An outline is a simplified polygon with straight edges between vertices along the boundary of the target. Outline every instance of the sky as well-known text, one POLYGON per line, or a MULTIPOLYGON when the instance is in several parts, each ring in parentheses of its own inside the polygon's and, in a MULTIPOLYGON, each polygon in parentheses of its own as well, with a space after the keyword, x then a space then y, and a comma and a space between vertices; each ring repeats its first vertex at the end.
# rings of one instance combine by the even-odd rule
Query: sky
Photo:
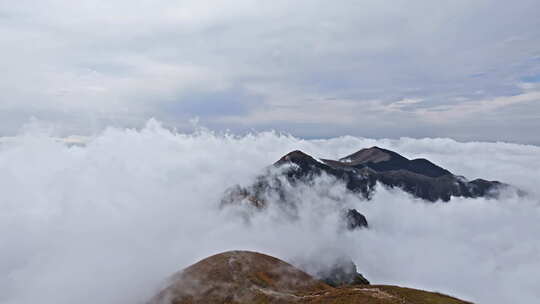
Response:
POLYGON ((161 121, 166 127, 183 131, 192 130, 194 121, 212 130, 229 130, 238 134, 254 131, 276 130, 304 138, 326 138, 345 135, 377 138, 422 137, 447 137, 462 141, 474 140, 540 144, 537 132, 540 128, 540 3, 535 0, 519 0, 510 2, 478 0, 434 1, 428 0, 406 1, 268 1, 230 0, 226 1, 68 0, 16 1, 0 0, 0 67, 3 72, 0 83, 0 137, 20 134, 27 125, 37 121, 48 126, 58 136, 97 134, 108 126, 142 128, 151 117, 161 121))
POLYGON ((345 256, 353 260, 362 274, 373 284, 390 284, 440 292, 481 304, 536 303, 540 297, 538 286, 540 279, 540 194, 537 165, 540 161, 540 146, 508 143, 460 142, 450 139, 372 139, 347 136, 321 140, 307 140, 270 132, 239 136, 219 134, 202 130, 196 133, 175 133, 153 121, 140 130, 111 128, 90 139, 83 145, 69 145, 41 133, 30 132, 0 144, 0 182, 2 189, 0 202, 0 304, 70 304, 75 303, 130 304, 145 303, 165 285, 170 275, 210 255, 229 250, 251 250, 271 255, 298 266, 326 267, 335 259, 345 256), (454 197, 447 203, 428 203, 401 191, 378 187, 371 201, 364 201, 346 190, 346 185, 327 177, 317 178, 310 186, 282 187, 298 208, 281 209, 276 201, 268 200, 268 209, 257 212, 243 205, 220 208, 220 201, 226 190, 237 184, 247 186, 272 163, 291 150, 299 149, 315 157, 335 159, 374 145, 393 150, 409 158, 426 158, 458 175, 506 182, 528 193, 519 197, 512 191, 502 192, 498 199, 467 199, 454 197), (347 208, 356 208, 367 217, 370 228, 345 232, 341 214, 347 208))

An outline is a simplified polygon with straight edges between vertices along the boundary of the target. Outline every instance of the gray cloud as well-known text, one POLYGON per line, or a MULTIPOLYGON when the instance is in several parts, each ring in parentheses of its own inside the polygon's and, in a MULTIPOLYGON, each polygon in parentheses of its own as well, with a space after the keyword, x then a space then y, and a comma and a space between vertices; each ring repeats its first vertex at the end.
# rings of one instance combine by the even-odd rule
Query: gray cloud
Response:
POLYGON ((0 111, 10 113, 0 125, 3 134, 13 134, 32 116, 62 125, 64 134, 96 132, 108 125, 127 126, 155 117, 174 127, 183 128, 189 118, 198 116, 202 123, 212 128, 227 128, 241 132, 252 129, 270 128, 288 131, 300 136, 321 136, 346 134, 397 137, 407 130, 407 136, 452 136, 461 139, 504 140, 539 144, 533 132, 540 127, 531 116, 537 112, 538 97, 523 101, 519 107, 501 102, 494 112, 491 102, 530 93, 523 88, 523 83, 534 83, 540 73, 540 22, 538 1, 522 0, 511 3, 496 3, 492 1, 453 1, 448 3, 397 1, 391 3, 367 1, 345 1, 338 4, 321 1, 272 2, 226 1, 137 1, 96 1, 77 3, 67 1, 47 0, 38 2, 22 1, 0 3, 1 47, 0 67, 6 72, 0 85, 2 92, 0 111), (396 108, 394 104, 406 99, 421 99, 420 103, 396 108), (430 113, 441 113, 436 122, 430 113), (349 118, 342 120, 343 112, 348 112, 349 118), (310 124, 309 129, 294 126, 310 124))

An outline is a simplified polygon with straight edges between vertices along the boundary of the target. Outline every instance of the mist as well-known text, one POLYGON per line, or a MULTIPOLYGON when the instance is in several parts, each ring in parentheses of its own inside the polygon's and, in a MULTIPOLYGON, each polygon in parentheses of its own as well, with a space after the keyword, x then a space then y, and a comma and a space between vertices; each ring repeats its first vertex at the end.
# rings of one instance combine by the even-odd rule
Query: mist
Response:
POLYGON ((446 138, 381 140, 346 136, 321 140, 306 140, 273 132, 254 133, 243 136, 200 130, 188 134, 173 132, 152 119, 141 129, 110 128, 77 144, 67 143, 34 129, 8 140, 0 141, 0 303, 11 304, 42 303, 46 304, 83 303, 143 303, 159 290, 171 274, 211 254, 233 249, 260 251, 293 263, 300 260, 325 260, 344 253, 353 259, 361 273, 374 284, 391 284, 437 291, 479 303, 532 303, 540 297, 537 284, 540 280, 540 191, 537 186, 539 179, 540 147, 507 143, 459 142, 446 138), (519 196, 511 191, 503 193, 498 200, 453 198, 449 203, 427 203, 398 190, 389 190, 379 186, 371 201, 363 201, 345 191, 344 186, 326 177, 314 181, 314 186, 294 189, 298 202, 297 219, 293 220, 285 216, 280 208, 271 204, 267 210, 250 214, 249 221, 242 220, 243 207, 220 208, 220 199, 230 186, 250 184, 265 168, 290 151, 299 149, 315 157, 335 159, 374 145, 393 150, 407 157, 424 157, 456 174, 472 179, 480 177, 509 183, 526 192, 527 196, 519 196), (352 231, 340 229, 340 209, 354 207, 367 216, 371 228, 352 231))

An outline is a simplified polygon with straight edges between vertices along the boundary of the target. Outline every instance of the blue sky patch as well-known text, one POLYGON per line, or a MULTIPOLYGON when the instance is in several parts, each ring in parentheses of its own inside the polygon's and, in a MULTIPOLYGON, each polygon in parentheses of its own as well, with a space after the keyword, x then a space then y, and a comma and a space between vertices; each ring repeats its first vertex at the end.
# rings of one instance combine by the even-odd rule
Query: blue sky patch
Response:
POLYGON ((538 74, 536 75, 528 76, 521 78, 522 81, 527 82, 540 82, 540 74, 538 74))

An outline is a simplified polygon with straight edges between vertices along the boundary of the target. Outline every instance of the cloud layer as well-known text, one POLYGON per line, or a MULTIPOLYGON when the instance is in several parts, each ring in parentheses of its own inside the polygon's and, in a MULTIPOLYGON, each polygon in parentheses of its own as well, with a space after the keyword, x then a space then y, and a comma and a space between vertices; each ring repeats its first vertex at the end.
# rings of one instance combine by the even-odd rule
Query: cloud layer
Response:
POLYGON ((290 261, 318 259, 345 253, 352 257, 363 274, 374 283, 388 283, 440 291, 482 303, 534 302, 540 296, 536 284, 540 279, 540 243, 536 234, 540 227, 540 215, 537 165, 540 161, 539 147, 513 144, 473 142, 462 143, 449 139, 420 139, 378 140, 353 137, 342 137, 325 140, 304 140, 274 133, 259 133, 243 136, 216 134, 202 130, 193 134, 173 133, 152 120, 141 130, 109 129, 87 140, 85 145, 68 145, 48 136, 31 131, 2 142, 0 146, 0 180, 2 187, 0 223, 0 303, 12 304, 41 303, 142 303, 158 289, 168 275, 210 254, 232 249, 256 250, 290 261), (509 193, 499 200, 455 199, 446 204, 427 204, 398 191, 379 189, 372 202, 361 202, 343 191, 344 186, 322 179, 315 188, 300 189, 299 221, 290 221, 274 208, 254 215, 250 225, 239 219, 233 209, 219 210, 219 200, 226 188, 235 184, 249 184, 263 168, 291 150, 300 149, 314 156, 336 158, 373 145, 391 149, 409 157, 425 157, 456 173, 472 178, 481 177, 509 182, 528 192, 528 197, 519 198, 509 193), (371 229, 346 233, 338 229, 339 209, 353 205, 368 217, 371 229), (340 204, 320 197, 321 190, 341 198, 340 204))
POLYGON ((0 130, 3 135, 12 135, 32 117, 55 123, 61 135, 94 133, 109 125, 138 126, 152 116, 180 130, 189 128, 186 120, 196 117, 213 129, 228 128, 237 132, 274 129, 305 137, 325 137, 345 134, 374 137, 450 137, 462 140, 498 140, 540 144, 534 130, 539 129, 540 21, 538 0, 522 0, 505 3, 460 0, 447 3, 428 1, 342 1, 338 4, 321 1, 253 1, 89 1, 44 0, 39 2, 22 0, 16 2, 0 1, 0 67, 7 72, 1 83, 0 130))

